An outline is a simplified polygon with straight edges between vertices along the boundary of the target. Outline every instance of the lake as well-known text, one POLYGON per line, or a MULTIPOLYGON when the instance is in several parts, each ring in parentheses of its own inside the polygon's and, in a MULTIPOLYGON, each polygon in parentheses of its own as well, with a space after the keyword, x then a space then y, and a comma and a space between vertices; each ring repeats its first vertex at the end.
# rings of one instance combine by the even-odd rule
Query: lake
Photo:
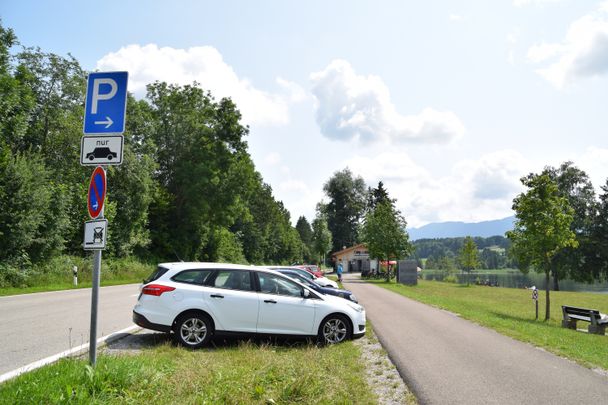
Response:
MULTIPOLYGON (((472 272, 470 274, 462 273, 464 274, 456 273, 458 284, 466 284, 467 280, 471 284, 476 284, 478 281, 482 283, 488 282, 501 287, 512 288, 521 288, 535 286, 540 290, 545 290, 545 274, 531 272, 527 274, 523 274, 518 270, 504 270, 472 272)), ((559 282, 560 291, 590 292, 608 294, 608 282, 597 282, 590 284, 577 282, 568 279, 564 279, 559 282)), ((420 273, 423 280, 431 280, 442 281, 444 276, 444 272, 437 270, 424 270, 420 273)))

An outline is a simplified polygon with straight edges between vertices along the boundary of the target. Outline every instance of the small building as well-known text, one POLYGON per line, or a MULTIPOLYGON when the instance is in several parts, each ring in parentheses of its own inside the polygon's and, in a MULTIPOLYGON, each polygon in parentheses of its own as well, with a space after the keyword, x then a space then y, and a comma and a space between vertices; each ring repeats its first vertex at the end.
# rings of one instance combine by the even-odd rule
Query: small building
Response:
POLYGON ((370 271, 370 261, 368 249, 365 244, 358 244, 351 247, 332 253, 332 260, 336 266, 340 259, 342 260, 344 272, 366 272, 370 271))

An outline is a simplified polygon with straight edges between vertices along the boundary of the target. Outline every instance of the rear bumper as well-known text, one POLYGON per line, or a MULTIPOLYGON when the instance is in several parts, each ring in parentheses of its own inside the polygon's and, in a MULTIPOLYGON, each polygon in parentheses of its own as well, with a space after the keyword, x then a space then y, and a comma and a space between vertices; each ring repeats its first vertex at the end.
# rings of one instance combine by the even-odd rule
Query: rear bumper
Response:
POLYGON ((143 328, 148 329, 165 332, 171 332, 171 327, 167 325, 156 324, 151 322, 144 316, 134 311, 133 310, 133 314, 132 318, 134 323, 143 328))

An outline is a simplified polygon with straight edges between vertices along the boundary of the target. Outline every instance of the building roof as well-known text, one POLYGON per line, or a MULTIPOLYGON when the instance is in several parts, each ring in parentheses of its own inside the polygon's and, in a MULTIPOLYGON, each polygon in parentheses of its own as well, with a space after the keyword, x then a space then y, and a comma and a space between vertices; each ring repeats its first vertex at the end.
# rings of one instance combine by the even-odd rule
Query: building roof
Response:
POLYGON ((342 255, 358 248, 367 248, 365 244, 358 244, 351 247, 332 253, 332 256, 342 255))

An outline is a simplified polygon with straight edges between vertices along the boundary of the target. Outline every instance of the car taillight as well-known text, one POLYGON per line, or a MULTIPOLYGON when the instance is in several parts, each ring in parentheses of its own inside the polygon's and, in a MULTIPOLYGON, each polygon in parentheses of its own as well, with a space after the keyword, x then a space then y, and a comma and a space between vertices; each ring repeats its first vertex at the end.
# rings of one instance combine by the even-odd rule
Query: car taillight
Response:
POLYGON ((169 292, 175 290, 175 287, 171 287, 157 284, 152 284, 145 286, 142 290, 142 294, 148 295, 159 296, 166 292, 169 292))

